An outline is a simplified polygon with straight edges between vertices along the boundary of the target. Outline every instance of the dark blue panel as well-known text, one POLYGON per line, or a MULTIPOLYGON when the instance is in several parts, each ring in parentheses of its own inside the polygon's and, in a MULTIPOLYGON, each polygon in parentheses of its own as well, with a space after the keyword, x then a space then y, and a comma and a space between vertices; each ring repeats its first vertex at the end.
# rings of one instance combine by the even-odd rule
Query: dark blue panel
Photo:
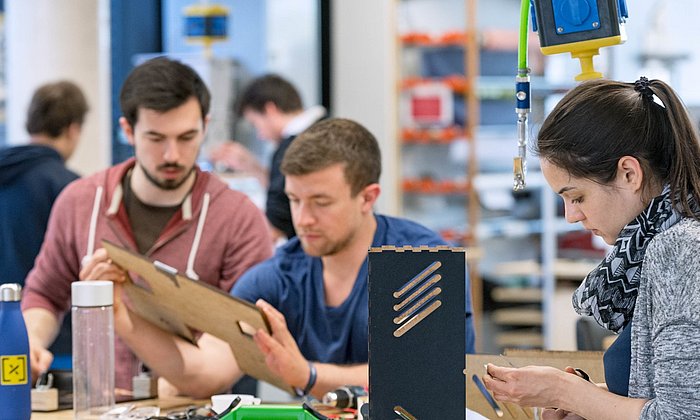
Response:
POLYGON ((120 162, 133 155, 133 150, 125 141, 120 140, 121 132, 118 122, 121 112, 119 104, 119 94, 123 81, 134 66, 133 59, 135 54, 161 52, 163 49, 161 24, 162 20, 161 10, 162 6, 162 0, 110 0, 111 24, 112 112, 112 163, 120 162))

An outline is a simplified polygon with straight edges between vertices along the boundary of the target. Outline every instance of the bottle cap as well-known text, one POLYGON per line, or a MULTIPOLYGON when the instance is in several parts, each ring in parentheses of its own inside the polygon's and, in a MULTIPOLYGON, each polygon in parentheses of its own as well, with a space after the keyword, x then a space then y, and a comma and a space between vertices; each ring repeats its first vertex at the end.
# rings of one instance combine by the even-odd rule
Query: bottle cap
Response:
POLYGON ((21 295, 22 285, 15 283, 4 284, 0 285, 0 301, 7 302, 21 301, 21 295))
POLYGON ((106 306, 113 305, 113 284, 111 281, 97 280, 95 281, 74 281, 71 286, 72 290, 72 306, 83 307, 87 307, 106 306))

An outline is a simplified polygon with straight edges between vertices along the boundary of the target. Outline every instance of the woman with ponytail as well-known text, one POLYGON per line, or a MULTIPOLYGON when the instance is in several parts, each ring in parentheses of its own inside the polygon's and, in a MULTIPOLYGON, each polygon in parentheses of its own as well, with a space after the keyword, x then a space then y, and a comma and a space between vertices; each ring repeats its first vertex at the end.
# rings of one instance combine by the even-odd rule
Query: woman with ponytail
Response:
POLYGON ((589 382, 573 369, 562 371, 548 367, 532 366, 519 369, 488 365, 484 382, 498 400, 545 408, 542 419, 683 419, 700 418, 700 229, 700 140, 681 100, 666 83, 642 77, 634 83, 600 80, 585 82, 570 91, 547 117, 538 135, 536 151, 540 158, 543 175, 553 190, 563 198, 567 222, 580 224, 614 247, 596 269, 587 275, 573 297, 573 307, 579 314, 593 316, 597 323, 620 335, 604 356, 606 383, 596 385, 589 382))

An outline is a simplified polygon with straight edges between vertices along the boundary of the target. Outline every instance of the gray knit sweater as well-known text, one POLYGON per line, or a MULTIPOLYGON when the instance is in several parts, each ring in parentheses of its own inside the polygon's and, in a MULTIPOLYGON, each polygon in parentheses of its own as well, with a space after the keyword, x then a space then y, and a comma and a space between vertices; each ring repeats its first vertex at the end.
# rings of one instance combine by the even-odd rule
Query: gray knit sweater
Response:
POLYGON ((657 235, 650 243, 646 251, 631 332, 631 361, 629 397, 649 399, 642 412, 640 419, 700 419, 700 222, 690 219, 684 219, 666 231, 657 235))

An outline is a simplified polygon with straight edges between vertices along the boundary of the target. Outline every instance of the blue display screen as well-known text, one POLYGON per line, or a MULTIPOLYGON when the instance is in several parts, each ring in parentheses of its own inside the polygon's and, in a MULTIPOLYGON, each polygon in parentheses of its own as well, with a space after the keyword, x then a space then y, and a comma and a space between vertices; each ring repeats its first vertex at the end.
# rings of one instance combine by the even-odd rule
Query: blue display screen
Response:
POLYGON ((185 36, 190 37, 227 37, 227 15, 222 15, 218 16, 189 16, 185 17, 185 36))

